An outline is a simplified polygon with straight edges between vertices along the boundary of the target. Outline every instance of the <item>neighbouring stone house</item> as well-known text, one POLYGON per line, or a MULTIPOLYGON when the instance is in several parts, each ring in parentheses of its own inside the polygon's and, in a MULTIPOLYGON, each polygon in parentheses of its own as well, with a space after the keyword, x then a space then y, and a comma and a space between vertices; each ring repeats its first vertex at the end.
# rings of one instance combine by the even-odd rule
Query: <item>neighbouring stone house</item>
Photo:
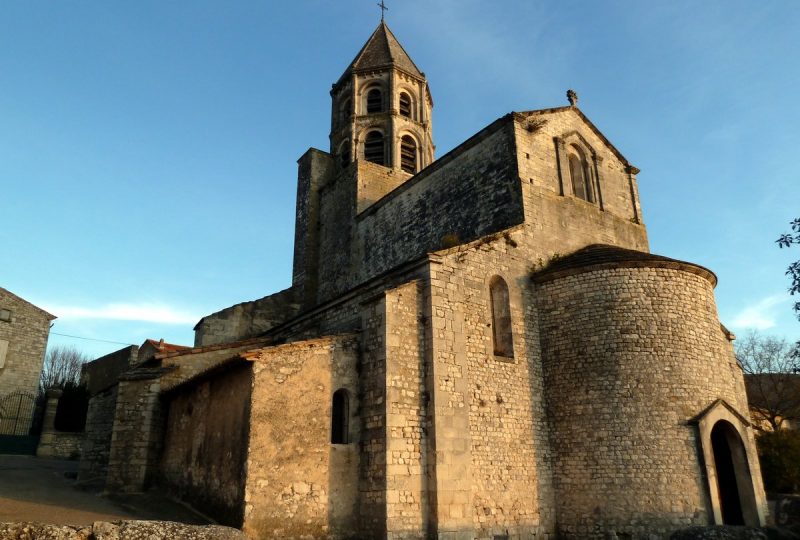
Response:
POLYGON ((139 491, 156 485, 253 538, 329 538, 402 539, 663 538, 679 527, 717 523, 764 524, 766 508, 741 369, 733 356, 730 333, 719 323, 714 297, 715 274, 697 265, 649 253, 634 167, 578 108, 572 91, 569 106, 510 113, 495 121, 440 158, 434 159, 431 117, 433 102, 426 78, 382 21, 333 87, 330 151, 310 149, 299 159, 294 264, 291 288, 205 316, 197 325, 192 349, 160 352, 118 377, 106 483, 109 490, 139 491))
POLYGON ((0 286, 0 399, 12 393, 22 392, 35 396, 37 392, 50 330, 51 323, 56 317, 5 289, 0 286))

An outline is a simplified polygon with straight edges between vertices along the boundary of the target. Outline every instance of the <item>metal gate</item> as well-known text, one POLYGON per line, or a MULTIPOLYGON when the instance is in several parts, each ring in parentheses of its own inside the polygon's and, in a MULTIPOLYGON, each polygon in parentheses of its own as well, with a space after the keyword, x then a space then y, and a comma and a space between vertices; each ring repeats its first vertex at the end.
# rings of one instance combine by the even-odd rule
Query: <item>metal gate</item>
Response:
POLYGON ((32 430, 36 411, 36 399, 32 394, 21 392, 16 392, 0 398, 0 454, 35 454, 38 441, 38 434, 32 434, 32 430))

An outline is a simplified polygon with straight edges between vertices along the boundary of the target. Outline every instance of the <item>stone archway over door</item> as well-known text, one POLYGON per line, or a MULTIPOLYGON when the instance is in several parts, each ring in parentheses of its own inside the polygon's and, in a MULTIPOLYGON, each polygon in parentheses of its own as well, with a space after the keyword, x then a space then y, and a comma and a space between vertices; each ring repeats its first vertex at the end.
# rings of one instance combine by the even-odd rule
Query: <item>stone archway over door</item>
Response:
POLYGON ((722 515, 723 523, 733 525, 745 525, 747 520, 752 524, 752 519, 745 520, 745 515, 753 513, 755 509, 755 498, 752 483, 750 479, 749 467, 743 443, 734 427, 728 421, 720 420, 713 427, 711 433, 711 442, 713 450, 719 498, 722 515))
POLYGON ((701 450, 700 466, 705 468, 707 483, 710 521, 715 524, 743 524, 749 526, 761 526, 765 525, 766 507, 766 500, 760 477, 760 469, 751 428, 746 418, 723 400, 719 399, 689 422, 698 424, 698 433, 701 450))

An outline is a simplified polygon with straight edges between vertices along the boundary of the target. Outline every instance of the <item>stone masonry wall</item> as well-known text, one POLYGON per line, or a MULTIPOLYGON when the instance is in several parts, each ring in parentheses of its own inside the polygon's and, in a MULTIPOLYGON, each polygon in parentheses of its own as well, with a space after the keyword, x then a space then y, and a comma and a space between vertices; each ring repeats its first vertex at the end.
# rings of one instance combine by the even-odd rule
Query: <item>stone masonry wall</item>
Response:
POLYGON ((118 386, 114 385, 91 397, 88 406, 85 428, 85 437, 83 443, 78 474, 78 480, 83 483, 93 483, 104 484, 107 476, 113 426, 117 402, 118 386))
POLYGON ((515 135, 518 150, 516 155, 521 181, 556 195, 563 195, 579 203, 578 208, 596 206, 626 221, 643 222, 635 175, 633 171, 608 144, 584 119, 579 111, 573 108, 564 108, 547 114, 535 113, 531 114, 521 113, 515 115, 515 135), (596 158, 587 155, 588 165, 599 178, 599 203, 589 203, 573 196, 571 181, 564 155, 560 155, 563 150, 557 151, 554 139, 566 141, 567 146, 571 141, 577 142, 594 152, 596 158), (535 129, 529 130, 531 123, 540 125, 535 129))
POLYGON ((355 536, 359 513, 358 494, 359 441, 357 368, 358 340, 352 336, 334 336, 270 347, 246 354, 253 363, 253 382, 243 531, 251 538, 346 538, 355 536), (351 444, 331 444, 331 404, 333 393, 342 387, 349 395, 349 428, 351 444))
POLYGON ((523 222, 521 191, 514 155, 514 136, 512 126, 506 119, 502 119, 484 130, 462 146, 455 157, 444 157, 358 216, 353 258, 360 264, 353 284, 361 282, 430 251, 446 247, 448 242, 463 243, 523 222))
POLYGON ((319 223, 319 237, 318 280, 317 303, 327 300, 347 290, 352 281, 351 276, 355 273, 352 243, 355 225, 358 164, 351 164, 320 189, 319 197, 320 212, 319 223))
POLYGON ((387 333, 386 320, 386 302, 383 294, 371 302, 367 303, 362 310, 361 358, 359 378, 359 385, 361 413, 359 489, 360 493, 360 525, 359 530, 363 538, 383 538, 386 534, 386 488, 387 484, 386 469, 387 462, 386 391, 386 337, 387 333))
POLYGON ((263 333, 296 315, 301 310, 294 289, 290 288, 254 301, 240 303, 205 317, 195 326, 195 347, 201 347, 253 338, 263 333))
POLYGON ((36 395, 48 339, 50 322, 54 317, 35 306, 0 287, 0 309, 10 310, 10 321, 0 320, 0 398, 8 394, 20 391, 36 395))
POLYGON ((333 156, 325 152, 311 148, 298 161, 298 184, 297 188, 295 234, 292 286, 296 291, 296 297, 304 306, 315 303, 318 284, 319 244, 319 222, 320 214, 319 189, 333 177, 335 166, 333 156))
POLYGON ((661 534, 689 525, 709 523, 707 489, 701 465, 696 429, 689 421, 718 399, 723 399, 746 417, 748 410, 741 371, 720 328, 711 284, 706 277, 676 269, 660 268, 614 268, 570 275, 538 285, 547 413, 551 426, 559 532, 566 538, 606 538, 613 533, 630 535, 661 534))
POLYGON ((361 213, 400 185, 409 179, 412 175, 401 170, 397 169, 393 169, 362 160, 357 161, 358 173, 358 179, 356 212, 361 213))
POLYGON ((428 427, 427 420, 429 393, 426 382, 427 342, 426 322, 428 312, 425 285, 422 281, 414 281, 386 292, 384 304, 386 309, 385 322, 385 410, 386 482, 385 489, 387 538, 392 540, 424 538, 428 532, 431 506, 428 475, 432 455, 428 446, 428 427))
POLYGON ((222 524, 237 527, 242 526, 244 485, 248 443, 252 370, 249 362, 235 365, 212 377, 202 377, 165 395, 166 419, 165 438, 159 464, 158 484, 174 495, 222 524))
POLYGON ((163 412, 159 398, 161 369, 124 375, 119 384, 109 455, 107 485, 109 491, 132 492, 140 492, 149 487, 161 447, 163 428, 163 412))
POLYGON ((526 249, 526 228, 519 227, 508 234, 444 252, 433 260, 430 270, 431 303, 433 404, 435 408, 433 433, 437 458, 436 483, 438 531, 462 535, 458 537, 492 540, 495 536, 514 538, 546 538, 554 532, 555 522, 547 419, 544 413, 543 384, 538 328, 529 276, 532 250, 526 249), (492 339, 492 318, 489 283, 493 276, 501 276, 509 287, 514 358, 495 357, 492 339))
POLYGON ((139 350, 139 346, 131 345, 87 363, 82 366, 81 373, 81 384, 85 385, 87 389, 92 396, 107 389, 112 386, 117 384, 119 376, 135 364, 138 358, 139 350))

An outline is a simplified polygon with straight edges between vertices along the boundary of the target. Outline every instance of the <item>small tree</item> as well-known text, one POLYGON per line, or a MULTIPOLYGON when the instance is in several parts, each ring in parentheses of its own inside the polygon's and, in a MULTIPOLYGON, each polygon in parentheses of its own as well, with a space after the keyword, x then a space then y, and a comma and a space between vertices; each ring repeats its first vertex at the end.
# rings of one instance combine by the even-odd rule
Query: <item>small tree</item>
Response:
POLYGON ((800 376, 797 372, 797 360, 794 355, 794 346, 783 339, 761 335, 755 332, 750 332, 742 340, 737 340, 735 348, 737 358, 744 370, 748 397, 751 406, 760 418, 767 422, 771 431, 777 431, 782 429, 786 420, 800 420, 800 376))
MULTIPOLYGON (((776 241, 780 248, 788 248, 794 245, 800 245, 800 218, 796 218, 790 223, 791 233, 782 234, 776 241)), ((788 291, 793 295, 800 293, 800 260, 792 262, 787 269, 786 274, 791 278, 791 284, 788 291)), ((800 320, 800 302, 795 302, 794 308, 800 320)), ((800 342, 798 342, 798 348, 800 348, 800 342)))
POLYGON ((62 388, 69 383, 77 386, 80 380, 82 365, 91 359, 73 346, 54 346, 48 350, 44 363, 39 384, 39 393, 42 394, 49 388, 62 388))

